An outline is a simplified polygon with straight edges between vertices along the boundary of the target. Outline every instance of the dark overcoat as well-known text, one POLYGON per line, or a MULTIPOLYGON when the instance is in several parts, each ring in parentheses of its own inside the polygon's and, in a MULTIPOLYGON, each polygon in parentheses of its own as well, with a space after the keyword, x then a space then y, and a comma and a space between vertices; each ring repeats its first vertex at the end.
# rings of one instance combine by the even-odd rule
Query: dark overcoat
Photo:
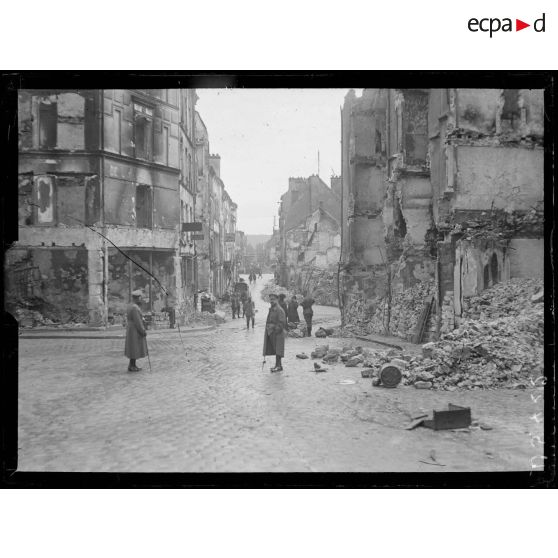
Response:
POLYGON ((243 306, 243 310, 245 314, 245 316, 249 317, 253 317, 255 314, 255 305, 254 301, 250 299, 249 301, 248 299, 244 302, 243 306))
POLYGON ((304 298, 301 305, 302 305, 303 309, 303 314, 305 317, 308 316, 310 317, 313 316, 313 310, 312 306, 315 302, 314 299, 308 296, 304 298))
POLYGON ((127 327, 125 345, 125 356, 130 359, 137 359, 147 357, 147 351, 146 332, 143 323, 142 313, 138 305, 132 303, 127 306, 127 327))
POLYGON ((278 305, 270 308, 268 314, 265 328, 263 352, 263 356, 271 355, 284 356, 286 320, 286 316, 282 308, 278 305))
POLYGON ((295 300, 291 300, 288 305, 288 315, 287 313, 288 322, 295 323, 299 323, 300 321, 299 315, 298 312, 298 304, 295 300))

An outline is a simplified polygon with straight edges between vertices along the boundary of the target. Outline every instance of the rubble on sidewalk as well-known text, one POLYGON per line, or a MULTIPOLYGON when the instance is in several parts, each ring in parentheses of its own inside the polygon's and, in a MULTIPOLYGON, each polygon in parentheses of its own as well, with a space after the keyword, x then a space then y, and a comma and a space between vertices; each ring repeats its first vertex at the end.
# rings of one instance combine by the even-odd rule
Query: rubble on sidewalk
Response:
POLYGON ((515 387, 528 383, 528 379, 543 376, 543 352, 544 326, 543 305, 532 301, 533 296, 541 291, 542 280, 522 279, 499 284, 466 301, 466 310, 459 326, 454 330, 443 335, 440 341, 422 345, 422 355, 411 360, 411 371, 405 382, 423 388, 430 382, 433 388, 451 390, 456 388, 479 389, 501 387, 515 387))
POLYGON ((333 354, 328 346, 318 346, 312 354, 312 358, 324 358, 328 362, 342 362, 348 367, 363 366, 363 377, 378 378, 382 367, 387 364, 397 366, 402 373, 402 385, 411 385, 418 389, 433 389, 451 391, 458 389, 487 389, 501 387, 524 389, 531 385, 530 379, 543 377, 544 305, 539 303, 542 290, 542 280, 516 279, 505 283, 498 284, 467 300, 463 317, 457 329, 444 334, 440 341, 422 344, 422 354, 411 354, 407 351, 372 349, 349 345, 343 346, 337 356, 333 354))

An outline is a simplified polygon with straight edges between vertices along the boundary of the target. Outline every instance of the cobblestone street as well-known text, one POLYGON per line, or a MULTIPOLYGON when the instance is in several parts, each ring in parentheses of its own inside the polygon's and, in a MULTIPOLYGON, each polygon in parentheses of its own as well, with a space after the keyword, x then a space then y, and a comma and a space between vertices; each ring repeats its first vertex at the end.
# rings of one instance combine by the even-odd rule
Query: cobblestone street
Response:
MULTIPOLYGON (((318 339, 287 339, 283 373, 269 373, 274 359, 270 356, 262 372, 263 327, 268 306, 259 296, 265 277, 252 289, 258 310, 255 329, 246 330, 244 319, 231 320, 211 331, 183 333, 186 355, 177 332, 165 334, 153 332, 148 337, 152 368, 150 373, 147 359, 139 362, 143 369, 140 373, 127 373, 122 339, 20 339, 18 471, 182 472, 317 471, 482 471, 531 470, 542 463, 534 457, 541 454, 543 431, 542 416, 543 406, 542 389, 514 390, 439 392, 402 387, 392 390, 371 387, 371 380, 361 378, 360 369, 334 365, 324 374, 312 373, 312 361, 295 359, 296 352, 311 352, 318 339), (423 428, 404 430, 413 413, 446 407, 448 402, 471 406, 473 416, 493 428, 468 432, 434 431, 423 428), (439 466, 422 463, 434 449, 439 466), (356 382, 349 384, 338 383, 346 378, 356 382)), ((335 308, 317 306, 315 310, 316 321, 333 322, 339 317, 335 308)), ((342 345, 342 339, 329 340, 332 346, 342 345)))

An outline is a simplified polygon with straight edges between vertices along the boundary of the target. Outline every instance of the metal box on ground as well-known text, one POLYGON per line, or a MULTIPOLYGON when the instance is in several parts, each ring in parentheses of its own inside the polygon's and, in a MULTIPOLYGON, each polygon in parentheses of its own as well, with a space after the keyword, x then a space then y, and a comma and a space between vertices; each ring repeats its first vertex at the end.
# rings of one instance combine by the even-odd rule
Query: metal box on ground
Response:
POLYGON ((424 420, 423 426, 437 430, 466 428, 470 426, 471 422, 471 409, 467 407, 463 407, 451 404, 448 404, 448 411, 433 411, 433 420, 424 420))

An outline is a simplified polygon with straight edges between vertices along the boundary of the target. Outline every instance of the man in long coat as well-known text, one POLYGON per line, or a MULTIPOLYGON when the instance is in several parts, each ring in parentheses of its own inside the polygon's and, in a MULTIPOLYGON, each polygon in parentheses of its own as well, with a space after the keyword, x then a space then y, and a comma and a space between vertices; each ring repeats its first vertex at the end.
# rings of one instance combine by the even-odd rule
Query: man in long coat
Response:
POLYGON ((312 307, 315 301, 308 292, 306 294, 301 304, 303 308, 303 315, 307 325, 307 335, 311 336, 312 329, 313 309, 312 307))
POLYGON ((276 355, 276 361, 275 367, 271 368, 271 372, 279 372, 283 370, 281 363, 281 359, 284 355, 286 320, 285 313, 279 305, 277 295, 271 293, 269 296, 271 306, 268 314, 265 328, 263 352, 264 357, 270 355, 276 355))
POLYGON ((247 329, 249 329, 250 321, 252 322, 252 328, 254 328, 255 318, 255 304, 250 295, 244 303, 243 309, 246 317, 247 329))
POLYGON ((240 317, 240 305, 238 295, 237 293, 233 292, 231 296, 231 302, 232 318, 240 317))
POLYGON ((136 364, 136 359, 147 357, 147 351, 146 332, 143 321, 143 316, 139 306, 141 302, 142 293, 141 290, 137 290, 132 293, 132 301, 127 307, 127 326, 124 355, 129 359, 129 364, 128 371, 136 372, 142 370, 136 364))

